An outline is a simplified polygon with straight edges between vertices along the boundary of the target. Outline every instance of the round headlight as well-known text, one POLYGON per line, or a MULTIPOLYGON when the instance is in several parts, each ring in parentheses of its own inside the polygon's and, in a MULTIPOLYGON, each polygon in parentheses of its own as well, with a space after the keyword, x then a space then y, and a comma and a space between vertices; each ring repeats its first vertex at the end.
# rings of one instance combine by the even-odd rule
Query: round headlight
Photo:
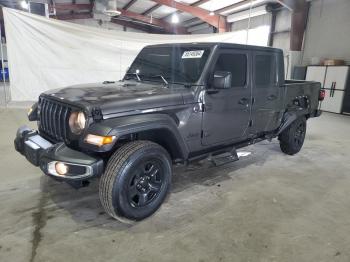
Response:
POLYGON ((71 131, 75 134, 80 134, 84 129, 86 125, 86 118, 84 113, 82 112, 72 112, 69 118, 69 124, 71 131))

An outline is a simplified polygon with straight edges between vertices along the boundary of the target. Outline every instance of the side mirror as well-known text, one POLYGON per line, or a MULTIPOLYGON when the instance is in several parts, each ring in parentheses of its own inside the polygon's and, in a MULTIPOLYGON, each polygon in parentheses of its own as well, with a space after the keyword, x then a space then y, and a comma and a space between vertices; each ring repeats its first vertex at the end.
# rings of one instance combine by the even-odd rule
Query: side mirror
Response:
POLYGON ((232 76, 231 72, 225 71, 217 71, 214 73, 213 86, 216 89, 226 89, 231 87, 232 77, 232 76))

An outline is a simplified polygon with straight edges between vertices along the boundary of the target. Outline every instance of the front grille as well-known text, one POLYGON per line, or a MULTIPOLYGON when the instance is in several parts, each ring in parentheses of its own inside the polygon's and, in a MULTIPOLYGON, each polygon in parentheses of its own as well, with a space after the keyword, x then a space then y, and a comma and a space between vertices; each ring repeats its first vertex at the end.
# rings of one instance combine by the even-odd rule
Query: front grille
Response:
POLYGON ((39 102, 39 107, 40 111, 39 116, 39 129, 41 134, 50 140, 57 142, 64 141, 67 136, 68 124, 68 119, 71 109, 68 105, 60 103, 59 102, 42 97, 40 97, 39 102))

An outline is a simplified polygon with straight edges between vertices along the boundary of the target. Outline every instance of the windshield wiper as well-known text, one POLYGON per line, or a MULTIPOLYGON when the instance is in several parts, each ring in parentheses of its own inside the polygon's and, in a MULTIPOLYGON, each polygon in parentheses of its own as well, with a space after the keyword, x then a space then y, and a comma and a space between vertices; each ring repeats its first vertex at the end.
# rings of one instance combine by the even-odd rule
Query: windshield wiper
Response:
POLYGON ((125 76, 129 75, 136 76, 137 80, 137 81, 141 82, 141 79, 138 73, 126 73, 125 76))
POLYGON ((160 74, 158 75, 152 75, 149 77, 154 78, 158 77, 162 79, 166 86, 170 85, 169 84, 167 80, 161 75, 160 74))

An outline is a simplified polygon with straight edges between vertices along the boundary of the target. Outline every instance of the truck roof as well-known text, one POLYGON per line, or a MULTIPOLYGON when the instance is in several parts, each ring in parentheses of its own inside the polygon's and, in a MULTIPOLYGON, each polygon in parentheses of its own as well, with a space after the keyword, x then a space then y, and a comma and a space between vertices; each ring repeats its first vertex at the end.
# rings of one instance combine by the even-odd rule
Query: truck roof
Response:
POLYGON ((231 43, 217 42, 195 42, 191 43, 177 43, 165 44, 149 45, 145 47, 172 47, 176 46, 189 47, 196 47, 194 46, 203 47, 207 47, 211 48, 216 46, 220 48, 227 48, 240 49, 251 50, 262 51, 279 52, 283 52, 281 49, 269 47, 259 46, 250 45, 238 44, 231 43))

